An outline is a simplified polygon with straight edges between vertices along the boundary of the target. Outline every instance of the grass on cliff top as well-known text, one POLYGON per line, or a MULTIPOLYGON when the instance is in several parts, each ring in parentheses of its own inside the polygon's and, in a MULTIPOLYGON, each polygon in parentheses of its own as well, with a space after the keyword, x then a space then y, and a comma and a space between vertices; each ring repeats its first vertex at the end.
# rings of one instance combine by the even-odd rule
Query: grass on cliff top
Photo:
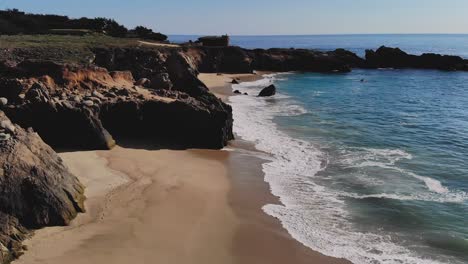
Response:
POLYGON ((0 48, 29 48, 40 47, 63 48, 67 48, 74 47, 72 48, 95 47, 115 47, 136 46, 139 44, 137 39, 116 38, 104 35, 96 34, 92 34, 83 36, 59 35, 14 35, 10 36, 4 35, 0 36, 0 48))
POLYGON ((93 60, 93 55, 90 49, 100 47, 132 47, 143 46, 151 48, 156 48, 161 47, 161 44, 146 41, 142 42, 140 39, 132 38, 117 38, 99 34, 90 34, 82 36, 62 35, 14 35, 10 36, 4 35, 0 35, 0 59, 20 60, 23 59, 44 59, 70 63, 88 63, 93 60), (12 53, 11 49, 15 49, 12 53))

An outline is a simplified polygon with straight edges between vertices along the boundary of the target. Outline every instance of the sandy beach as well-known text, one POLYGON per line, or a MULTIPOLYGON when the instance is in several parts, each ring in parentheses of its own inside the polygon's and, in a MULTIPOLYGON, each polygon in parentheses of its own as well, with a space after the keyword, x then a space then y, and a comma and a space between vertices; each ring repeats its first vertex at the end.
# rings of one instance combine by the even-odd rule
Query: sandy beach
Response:
MULTIPOLYGON (((29 250, 16 263, 45 263, 49 264, 78 263, 268 263, 350 263, 344 260, 324 256, 307 248, 292 238, 277 220, 265 214, 261 208, 266 204, 279 202, 269 192, 269 186, 264 182, 261 167, 262 162, 251 143, 235 139, 228 151, 190 150, 151 150, 118 146, 110 151, 99 151, 64 153, 60 154, 67 165, 86 187, 86 213, 81 215, 68 227, 47 228, 37 231, 35 236, 26 243, 29 250)), ((226 100, 232 94, 229 82, 234 78, 253 80, 260 75, 202 74, 200 77, 216 95, 226 100)))

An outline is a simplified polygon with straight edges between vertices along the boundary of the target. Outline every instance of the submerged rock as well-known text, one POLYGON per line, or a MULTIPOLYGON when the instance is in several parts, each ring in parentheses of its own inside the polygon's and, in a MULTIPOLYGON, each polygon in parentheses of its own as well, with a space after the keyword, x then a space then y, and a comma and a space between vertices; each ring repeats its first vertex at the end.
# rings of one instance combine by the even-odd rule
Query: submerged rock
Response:
POLYGON ((263 89, 262 90, 259 94, 258 96, 261 97, 267 97, 272 96, 276 94, 276 87, 275 85, 271 85, 263 89))

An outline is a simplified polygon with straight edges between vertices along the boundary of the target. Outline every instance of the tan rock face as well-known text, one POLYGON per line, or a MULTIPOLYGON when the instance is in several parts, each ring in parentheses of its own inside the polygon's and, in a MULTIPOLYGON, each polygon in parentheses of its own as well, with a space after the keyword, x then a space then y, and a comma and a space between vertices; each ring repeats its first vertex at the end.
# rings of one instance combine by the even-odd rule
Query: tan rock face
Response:
POLYGON ((0 245, 0 263, 18 255, 21 251, 21 242, 28 234, 28 230, 46 226, 61 225, 66 225, 80 212, 84 212, 84 189, 76 177, 69 172, 58 155, 47 145, 43 142, 39 135, 31 130, 25 130, 18 126, 11 123, 4 113, 0 110, 0 132, 10 136, 0 140, 0 245))

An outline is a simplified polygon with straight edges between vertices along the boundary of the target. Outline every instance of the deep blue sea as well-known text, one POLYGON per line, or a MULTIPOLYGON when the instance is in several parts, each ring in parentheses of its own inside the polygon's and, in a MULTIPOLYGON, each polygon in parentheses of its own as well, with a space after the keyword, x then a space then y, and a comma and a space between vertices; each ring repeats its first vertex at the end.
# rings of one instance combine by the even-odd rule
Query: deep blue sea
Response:
MULTIPOLYGON (((281 198, 282 205, 268 205, 264 207, 265 212, 279 219, 292 236, 304 244, 327 255, 346 258, 356 263, 468 263, 468 72, 448 72, 428 70, 355 70, 351 73, 341 74, 294 73, 272 74, 259 81, 237 85, 233 87, 251 95, 230 97, 234 114, 236 135, 256 143, 257 148, 269 154, 263 168, 266 180, 270 185, 273 193, 281 198), (259 98, 255 96, 263 88, 273 82, 278 88, 278 94, 270 98, 259 98)), ((296 47, 329 50, 341 47, 363 54, 364 50, 382 45, 397 46, 412 53, 434 52, 468 56, 468 35, 358 35, 354 36, 243 37, 234 37, 233 42, 245 47, 296 47)))

